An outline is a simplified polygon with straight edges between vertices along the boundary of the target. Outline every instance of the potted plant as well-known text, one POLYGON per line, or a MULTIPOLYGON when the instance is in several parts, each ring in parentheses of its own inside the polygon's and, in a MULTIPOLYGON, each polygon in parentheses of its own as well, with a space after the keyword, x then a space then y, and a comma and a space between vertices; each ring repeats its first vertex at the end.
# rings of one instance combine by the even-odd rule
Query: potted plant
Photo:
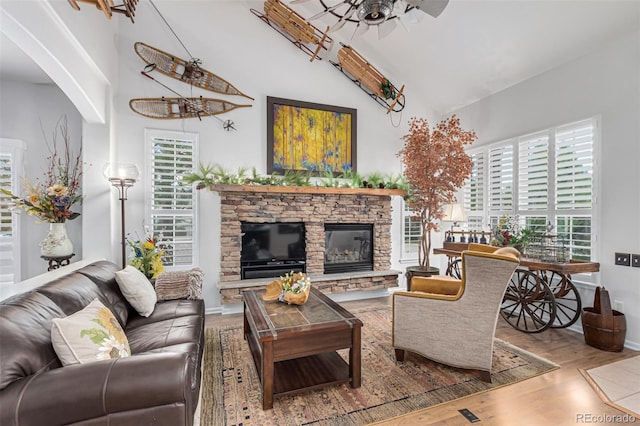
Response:
POLYGON ((471 174, 472 166, 471 158, 464 152, 464 146, 471 143, 477 138, 474 131, 466 131, 461 128, 459 118, 455 115, 443 120, 431 130, 427 119, 413 117, 409 123, 409 133, 403 136, 404 146, 398 153, 405 167, 404 175, 409 186, 407 205, 414 211, 415 217, 420 219, 422 230, 418 253, 419 267, 407 267, 407 277, 409 281, 413 274, 432 275, 440 273, 438 269, 430 267, 429 256, 431 249, 431 231, 438 231, 439 220, 443 217, 444 206, 453 202, 457 191, 471 174))

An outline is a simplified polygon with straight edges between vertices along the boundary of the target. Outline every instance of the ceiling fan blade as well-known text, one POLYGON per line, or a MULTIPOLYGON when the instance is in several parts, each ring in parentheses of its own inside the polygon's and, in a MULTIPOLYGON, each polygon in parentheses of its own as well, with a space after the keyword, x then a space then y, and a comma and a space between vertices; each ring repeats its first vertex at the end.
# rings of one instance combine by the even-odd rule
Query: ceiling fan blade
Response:
POLYGON ((353 33, 351 38, 352 40, 357 37, 359 37, 368 31, 369 27, 371 27, 367 24, 364 24, 360 22, 359 21, 353 33))
POLYGON ((332 26, 329 31, 330 33, 336 32, 343 28, 346 23, 346 20, 341 18, 341 19, 338 20, 337 23, 332 26))
POLYGON ((411 28, 421 22, 425 15, 425 14, 418 11, 418 9, 413 8, 405 13, 397 15, 400 22, 403 26, 407 32, 410 32, 411 28))
POLYGON ((330 32, 336 32, 340 30, 346 23, 348 19, 352 16, 356 9, 353 5, 350 5, 350 9, 338 20, 338 22, 331 27, 330 32))
POLYGON ((397 26, 396 20, 394 19, 389 19, 378 25, 378 39, 381 40, 390 34, 397 26))
POLYGON ((322 11, 308 18, 308 21, 311 21, 317 19, 338 8, 343 5, 348 3, 348 0, 345 0, 333 6, 329 7, 322 11))
POLYGON ((444 10, 448 4, 449 0, 405 0, 408 4, 435 18, 437 18, 444 10))

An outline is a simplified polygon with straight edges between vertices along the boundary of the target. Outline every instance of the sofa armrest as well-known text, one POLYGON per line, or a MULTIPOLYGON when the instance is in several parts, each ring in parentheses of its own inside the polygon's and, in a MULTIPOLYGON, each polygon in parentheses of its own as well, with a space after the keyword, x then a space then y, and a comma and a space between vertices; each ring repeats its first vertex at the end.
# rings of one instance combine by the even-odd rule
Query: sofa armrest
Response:
POLYGON ((163 353, 161 354, 135 355, 131 357, 58 368, 24 378, 11 384, 0 393, 0 424, 44 424, 53 425, 73 423, 126 411, 177 403, 186 403, 190 389, 190 379, 188 353, 163 353))

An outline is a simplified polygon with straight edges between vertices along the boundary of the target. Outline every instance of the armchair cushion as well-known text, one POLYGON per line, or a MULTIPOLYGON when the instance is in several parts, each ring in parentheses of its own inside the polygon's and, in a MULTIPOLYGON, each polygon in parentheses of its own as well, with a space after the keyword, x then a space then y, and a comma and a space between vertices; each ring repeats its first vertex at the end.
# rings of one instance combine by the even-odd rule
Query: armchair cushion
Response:
POLYGON ((520 253, 516 248, 512 247, 501 247, 494 251, 493 253, 497 255, 511 256, 517 258, 515 259, 519 259, 520 255, 520 253))
POLYGON ((464 290, 463 283, 462 281, 448 276, 434 276, 432 277, 412 277, 411 286, 411 290, 437 295, 452 296, 457 296, 456 298, 460 296, 464 290))

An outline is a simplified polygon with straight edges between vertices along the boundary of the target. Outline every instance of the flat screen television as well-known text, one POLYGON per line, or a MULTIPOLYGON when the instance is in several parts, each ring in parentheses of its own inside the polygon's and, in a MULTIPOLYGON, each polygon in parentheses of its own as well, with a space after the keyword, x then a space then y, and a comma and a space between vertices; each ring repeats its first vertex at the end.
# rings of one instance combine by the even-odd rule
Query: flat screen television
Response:
POLYGON ((283 262, 287 261, 298 262, 302 262, 306 260, 305 243, 305 232, 304 223, 252 223, 242 222, 241 226, 242 238, 241 263, 245 265, 250 264, 266 264, 270 262, 283 262))

